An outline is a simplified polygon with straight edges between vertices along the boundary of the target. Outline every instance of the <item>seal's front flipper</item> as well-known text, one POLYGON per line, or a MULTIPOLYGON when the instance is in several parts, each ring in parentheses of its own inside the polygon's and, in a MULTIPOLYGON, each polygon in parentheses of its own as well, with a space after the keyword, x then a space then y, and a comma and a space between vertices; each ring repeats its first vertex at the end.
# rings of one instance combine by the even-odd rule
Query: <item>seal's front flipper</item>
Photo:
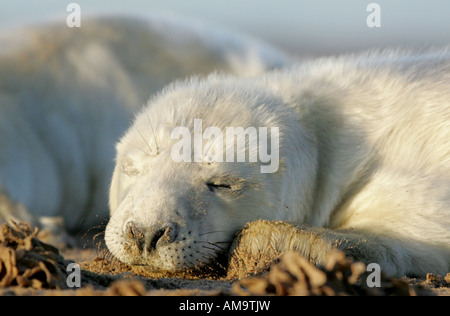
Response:
POLYGON ((321 237, 323 229, 315 229, 317 232, 311 230, 305 231, 287 222, 281 221, 277 221, 257 220, 249 223, 238 233, 231 246, 229 252, 228 276, 241 278, 256 273, 267 270, 271 264, 277 261, 282 254, 291 250, 298 252, 317 265, 323 265, 327 254, 332 250, 332 245, 321 237))
MULTIPOLYGON (((410 256, 414 252, 412 248, 416 246, 405 240, 388 238, 381 235, 377 235, 367 231, 354 229, 341 229, 335 230, 324 228, 305 226, 298 227, 284 221, 275 221, 259 220, 247 224, 237 235, 229 251, 229 259, 228 276, 241 278, 260 271, 264 271, 284 253, 291 250, 298 252, 317 266, 323 266, 326 262, 327 255, 336 249, 343 251, 347 257, 351 257, 355 261, 360 261, 366 264, 377 263, 385 274, 393 276, 401 276, 408 275, 410 271, 417 271, 417 267, 421 261, 420 257, 410 256)), ((423 267, 425 276, 427 267, 423 267)))

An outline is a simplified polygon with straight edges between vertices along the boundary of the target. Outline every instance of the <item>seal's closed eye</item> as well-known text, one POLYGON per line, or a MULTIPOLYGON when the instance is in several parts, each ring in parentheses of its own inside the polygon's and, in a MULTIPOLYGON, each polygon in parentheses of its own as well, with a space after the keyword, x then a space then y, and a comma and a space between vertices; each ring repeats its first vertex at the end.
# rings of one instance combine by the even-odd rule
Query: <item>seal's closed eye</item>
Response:
POLYGON ((217 177, 215 177, 206 182, 206 184, 211 192, 237 192, 242 189, 244 185, 245 179, 228 175, 221 175, 217 177))
POLYGON ((231 190, 231 185, 227 184, 218 184, 210 182, 207 182, 206 184, 211 192, 214 192, 218 190, 231 190))

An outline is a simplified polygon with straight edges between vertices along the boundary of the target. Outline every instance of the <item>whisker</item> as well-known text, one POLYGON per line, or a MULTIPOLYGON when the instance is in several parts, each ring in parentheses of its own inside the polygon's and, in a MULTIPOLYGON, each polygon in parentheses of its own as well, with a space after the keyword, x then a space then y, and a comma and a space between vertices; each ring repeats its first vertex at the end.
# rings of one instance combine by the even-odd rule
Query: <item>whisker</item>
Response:
POLYGON ((207 232, 199 234, 199 236, 201 236, 214 233, 225 233, 229 231, 209 231, 211 232, 207 232))
POLYGON ((154 132, 153 126, 151 122, 150 118, 147 111, 146 115, 147 113, 147 118, 152 131, 155 143, 156 149, 156 155, 159 155, 159 148, 156 137, 155 130, 154 132))
POLYGON ((212 250, 213 251, 218 251, 216 249, 211 247, 205 246, 204 245, 201 247, 212 250))
POLYGON ((210 254, 202 252, 198 250, 196 251, 204 256, 209 258, 210 259, 215 260, 216 257, 210 254))
POLYGON ((220 246, 215 243, 211 242, 209 242, 207 243, 223 251, 227 251, 228 250, 220 246))
MULTIPOLYGON (((106 229, 106 224, 100 224, 91 227, 81 235, 81 241, 84 241, 84 244, 81 246, 85 249, 90 247, 88 245, 89 241, 92 241, 92 248, 95 248, 96 245, 96 238, 102 235, 103 234, 104 236, 105 227, 106 229)), ((100 242, 101 244, 100 240, 97 244, 100 242)))
POLYGON ((151 153, 152 151, 151 146, 149 144, 138 128, 135 128, 137 132, 141 137, 147 146, 147 147, 150 151, 151 153))
POLYGON ((130 141, 127 141, 128 144, 139 150, 145 154, 149 156, 152 155, 138 146, 134 144, 130 141))
POLYGON ((197 240, 199 241, 194 241, 194 243, 206 243, 215 247, 216 247, 222 251, 227 251, 226 249, 218 245, 217 246, 215 242, 207 241, 197 240))
MULTIPOLYGON (((225 256, 224 258, 223 254, 225 253, 220 254, 220 253, 216 256, 212 256, 211 254, 202 252, 197 250, 198 253, 202 254, 202 258, 196 258, 199 263, 199 264, 196 265, 196 268, 204 272, 211 273, 215 276, 218 276, 225 273, 226 269, 226 261, 224 261, 225 256), (209 259, 208 262, 203 262, 206 260, 204 259, 209 259)), ((215 249, 206 246, 202 246, 202 248, 213 250, 215 249)))

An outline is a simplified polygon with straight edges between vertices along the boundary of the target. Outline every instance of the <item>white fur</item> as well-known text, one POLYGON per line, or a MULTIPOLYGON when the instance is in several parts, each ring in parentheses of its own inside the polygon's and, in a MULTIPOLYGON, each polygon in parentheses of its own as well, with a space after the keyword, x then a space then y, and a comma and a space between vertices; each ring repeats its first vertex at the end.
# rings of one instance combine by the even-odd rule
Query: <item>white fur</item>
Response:
MULTIPOLYGON (((151 95, 176 78, 182 78, 192 74, 205 74, 215 71, 230 72, 241 76, 254 75, 286 61, 284 55, 271 48, 243 36, 239 36, 204 25, 191 25, 187 22, 158 16, 151 16, 146 20, 136 20, 128 18, 113 18, 85 19, 80 29, 67 27, 64 21, 48 25, 5 32, 0 35, 0 193, 4 193, 13 201, 23 204, 35 216, 63 216, 69 229, 85 228, 105 220, 107 212, 107 195, 110 176, 113 170, 114 144, 129 124, 132 116, 151 95)), ((5 211, 0 217, 24 219, 13 211, 5 211)))
POLYGON ((240 79, 228 76, 212 75, 206 80, 193 79, 171 85, 149 103, 117 146, 117 160, 110 193, 111 219, 106 231, 106 241, 110 250, 122 261, 175 270, 210 262, 221 250, 213 246, 231 241, 234 235, 246 222, 258 219, 279 220, 325 228, 318 236, 366 261, 376 260, 386 273, 399 275, 449 272, 450 266, 450 54, 446 49, 416 53, 398 50, 320 59, 256 78, 240 79), (195 118, 202 119, 204 126, 280 127, 280 170, 273 174, 260 174, 259 163, 176 163, 171 160, 170 148, 177 141, 170 139, 171 130, 178 125, 192 129, 195 118), (133 243, 124 233, 129 222, 138 223, 147 243, 160 227, 176 227, 177 233, 155 248, 136 253, 129 250, 133 243), (214 180, 229 182, 230 190, 211 192, 205 184, 214 180))

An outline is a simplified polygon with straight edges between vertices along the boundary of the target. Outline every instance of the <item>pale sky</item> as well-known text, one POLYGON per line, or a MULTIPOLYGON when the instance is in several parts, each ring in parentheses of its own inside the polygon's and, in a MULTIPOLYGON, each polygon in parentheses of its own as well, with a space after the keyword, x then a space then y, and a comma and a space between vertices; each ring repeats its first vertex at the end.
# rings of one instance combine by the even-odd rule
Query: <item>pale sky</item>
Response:
POLYGON ((9 27, 67 17, 66 6, 71 2, 77 2, 81 7, 82 17, 100 14, 132 14, 143 15, 156 12, 166 12, 214 23, 236 31, 250 34, 290 51, 302 54, 323 54, 356 50, 379 46, 410 45, 439 45, 450 43, 450 0, 392 0, 376 1, 381 6, 380 16, 381 28, 369 28, 365 22, 370 12, 366 11, 367 5, 375 1, 353 0, 191 0, 129 0, 125 1, 111 0, 80 0, 76 1, 44 0, 35 1, 23 0, 0 0, 0 28, 9 27))

